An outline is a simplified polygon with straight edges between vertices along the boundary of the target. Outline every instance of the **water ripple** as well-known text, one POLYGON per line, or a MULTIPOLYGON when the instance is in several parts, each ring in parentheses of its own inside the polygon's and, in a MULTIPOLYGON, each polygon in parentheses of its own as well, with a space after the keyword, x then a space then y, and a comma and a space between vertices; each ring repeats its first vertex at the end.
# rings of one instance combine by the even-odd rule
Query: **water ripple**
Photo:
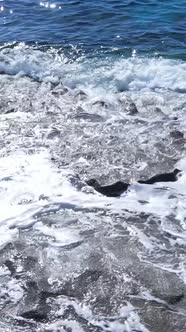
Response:
POLYGON ((136 49, 140 52, 151 53, 159 52, 159 54, 174 57, 184 58, 185 48, 184 38, 185 28, 185 15, 186 1, 179 2, 175 0, 171 2, 155 0, 145 1, 103 0, 98 2, 87 0, 82 2, 77 0, 65 1, 35 1, 22 0, 18 2, 2 0, 0 8, 0 27, 1 31, 0 42, 1 44, 8 41, 41 42, 64 44, 77 44, 82 43, 89 47, 94 46, 108 46, 117 47, 120 49, 136 49))

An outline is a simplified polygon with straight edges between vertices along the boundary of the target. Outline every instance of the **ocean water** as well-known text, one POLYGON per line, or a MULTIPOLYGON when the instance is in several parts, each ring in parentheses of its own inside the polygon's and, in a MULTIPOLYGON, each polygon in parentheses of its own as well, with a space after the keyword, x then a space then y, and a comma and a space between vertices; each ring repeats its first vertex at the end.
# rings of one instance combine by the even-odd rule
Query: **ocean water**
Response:
POLYGON ((168 332, 186 332, 186 158, 185 154, 186 132, 186 1, 136 0, 62 1, 0 0, 0 332, 168 332), (102 185, 122 180, 131 182, 130 189, 119 198, 104 197, 86 184, 89 178, 96 178, 102 185), (142 185, 136 181, 159 173, 172 171, 176 167, 183 171, 176 182, 142 185))
POLYGON ((17 2, 11 1, 1 1, 1 11, 0 21, 1 37, 0 42, 4 43, 18 41, 34 44, 35 43, 68 47, 71 45, 78 48, 78 51, 87 52, 91 55, 102 50, 102 54, 105 51, 126 56, 130 56, 135 49, 140 55, 147 54, 147 55, 162 56, 181 59, 185 57, 185 0, 180 1, 143 0, 139 1, 131 0, 122 1, 118 0, 96 1, 59 1, 55 2, 49 1, 31 1, 27 0, 17 2))

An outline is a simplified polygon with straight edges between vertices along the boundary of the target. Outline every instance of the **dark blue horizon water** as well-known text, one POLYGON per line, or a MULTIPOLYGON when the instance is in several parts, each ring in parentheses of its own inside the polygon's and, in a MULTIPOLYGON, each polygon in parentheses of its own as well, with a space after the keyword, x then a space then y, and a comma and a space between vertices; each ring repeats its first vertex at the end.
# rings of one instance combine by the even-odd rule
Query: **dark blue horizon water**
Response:
POLYGON ((112 48, 112 51, 119 52, 127 56, 131 56, 131 52, 135 50, 140 55, 161 56, 165 57, 185 60, 186 28, 186 0, 163 0, 102 0, 98 1, 88 0, 69 0, 57 1, 51 0, 47 1, 29 0, 1 0, 0 5, 0 44, 16 42, 23 42, 31 44, 38 43, 42 45, 56 45, 57 47, 61 45, 73 45, 86 50, 90 52, 101 49, 108 50, 112 48))

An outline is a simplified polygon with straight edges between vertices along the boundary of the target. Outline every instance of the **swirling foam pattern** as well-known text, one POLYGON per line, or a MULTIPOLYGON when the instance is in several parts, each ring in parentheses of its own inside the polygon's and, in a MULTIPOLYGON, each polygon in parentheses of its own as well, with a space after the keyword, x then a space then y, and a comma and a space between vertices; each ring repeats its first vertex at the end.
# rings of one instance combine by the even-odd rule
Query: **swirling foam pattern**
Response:
POLYGON ((0 318, 0 332, 45 332, 181 332, 186 331, 186 162, 185 158, 186 122, 185 1, 135 0, 66 0, 62 1, 0 0, 0 318), (102 185, 121 180, 131 181, 130 190, 118 198, 104 197, 86 185, 85 180, 95 177, 102 185), (136 183, 139 178, 147 178, 158 173, 172 171, 176 166, 183 171, 177 182, 148 185, 136 183))

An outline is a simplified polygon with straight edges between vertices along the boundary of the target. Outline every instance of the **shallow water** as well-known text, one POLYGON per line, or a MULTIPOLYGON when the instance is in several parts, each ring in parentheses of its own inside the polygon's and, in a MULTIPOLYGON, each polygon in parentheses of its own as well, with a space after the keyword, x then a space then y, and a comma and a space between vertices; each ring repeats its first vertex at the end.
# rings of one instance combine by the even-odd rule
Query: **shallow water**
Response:
POLYGON ((153 1, 144 1, 108 1, 94 2, 68 1, 60 2, 1 1, 0 24, 0 119, 0 308, 1 314, 0 331, 57 331, 165 332, 183 332, 186 328, 185 296, 186 292, 186 262, 185 258, 186 232, 185 186, 186 178, 185 140, 186 110, 186 68, 184 50, 184 3, 153 1), (99 194, 85 184, 86 179, 97 178, 103 185, 119 180, 125 180, 131 183, 130 190, 119 198, 108 198, 99 194), (158 173, 172 171, 176 166, 183 171, 177 182, 141 185, 136 182, 140 178, 147 178, 158 173))

